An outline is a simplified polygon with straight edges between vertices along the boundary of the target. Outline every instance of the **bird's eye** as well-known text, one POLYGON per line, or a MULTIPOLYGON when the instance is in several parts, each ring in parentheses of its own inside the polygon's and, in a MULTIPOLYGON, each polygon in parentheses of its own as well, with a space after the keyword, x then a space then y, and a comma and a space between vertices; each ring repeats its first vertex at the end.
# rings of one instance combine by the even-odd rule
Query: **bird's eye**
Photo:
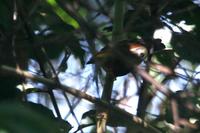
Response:
POLYGON ((144 53, 140 53, 138 56, 142 58, 146 57, 145 56, 145 54, 144 53))
POLYGON ((141 46, 133 46, 130 48, 130 52, 136 55, 141 58, 144 58, 147 54, 147 49, 143 46, 139 45, 141 46))

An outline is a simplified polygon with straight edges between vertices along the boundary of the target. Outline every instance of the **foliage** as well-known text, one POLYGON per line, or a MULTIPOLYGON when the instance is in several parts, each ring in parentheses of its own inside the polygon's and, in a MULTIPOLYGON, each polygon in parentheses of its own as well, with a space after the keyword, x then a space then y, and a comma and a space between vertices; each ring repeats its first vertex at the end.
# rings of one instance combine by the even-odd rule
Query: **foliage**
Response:
POLYGON ((70 130, 71 128, 70 124, 66 123, 65 126, 66 124, 65 128, 60 128, 61 124, 58 124, 58 123, 52 112, 43 106, 38 104, 29 103, 25 104, 6 102, 8 103, 1 103, 1 108, 0 114, 1 118, 0 122, 1 124, 0 128, 1 132, 37 132, 41 133, 45 132, 54 133, 60 133, 65 132, 70 130), (32 110, 30 109, 33 108, 32 110))
MULTIPOLYGON (((15 76, 0 69, 0 132, 69 132, 71 125, 62 118, 57 95, 64 97, 67 102, 69 112, 79 125, 79 129, 82 133, 86 126, 80 125, 76 115, 73 110, 76 106, 73 98, 68 96, 61 88, 61 79, 66 78, 59 75, 69 73, 72 66, 72 62, 77 62, 81 66, 75 76, 80 78, 87 74, 88 65, 86 63, 90 57, 96 55, 97 51, 103 47, 110 48, 108 54, 112 54, 113 58, 121 60, 125 60, 122 65, 132 65, 134 70, 132 72, 134 78, 139 99, 138 103, 137 116, 148 123, 149 127, 138 129, 143 132, 149 128, 156 131, 165 132, 195 132, 199 130, 200 109, 199 104, 200 94, 199 87, 200 37, 200 9, 198 1, 186 0, 166 1, 164 0, 144 1, 132 0, 121 1, 115 0, 79 0, 75 1, 71 0, 8 0, 0 0, 0 66, 10 66, 14 68, 29 71, 33 71, 29 68, 34 68, 35 75, 44 77, 57 82, 56 85, 34 83, 25 76, 15 76), (122 58, 116 54, 113 55, 113 49, 119 52, 122 48, 116 49, 119 42, 123 42, 122 47, 126 48, 127 42, 132 42, 139 43, 148 49, 148 55, 140 65, 145 67, 146 77, 137 69, 138 63, 129 64, 130 58, 122 58), (50 109, 39 104, 39 102, 34 104, 29 102, 30 94, 35 94, 39 97, 45 97, 47 101, 51 103, 55 110, 56 118, 50 109), (170 41, 164 44, 159 38, 154 39, 154 32, 162 28, 166 28, 170 30, 172 36, 170 41), (153 116, 148 113, 152 107, 152 101, 157 97, 164 99, 157 109, 160 113, 153 116), (181 90, 175 92, 175 87, 170 84, 175 81, 181 90), (32 88, 30 87, 26 90, 25 84, 32 84, 32 88), (191 27, 188 31, 182 24, 182 23, 191 27), (60 92, 55 94, 53 90, 60 88, 60 92), (195 119, 195 122, 191 123, 190 119, 195 119), (163 88, 168 88, 166 94, 163 88), (159 92, 165 93, 160 97, 159 92), (18 85, 22 85, 22 89, 19 89, 18 85)), ((97 63, 91 72, 94 78, 87 77, 87 83, 82 83, 77 80, 75 84, 83 87, 89 89, 90 85, 94 83, 92 90, 99 95, 100 91, 99 88, 105 88, 106 80, 105 71, 101 69, 102 66, 97 63)), ((127 127, 127 132, 132 132, 137 131, 136 126, 132 126, 131 122, 123 118, 123 116, 117 116, 122 120, 118 122, 111 117, 107 122, 111 127, 123 126, 127 127)), ((124 91, 124 98, 119 100, 115 97, 109 101, 104 101, 118 106, 129 98, 126 94, 127 90, 130 89, 127 85, 128 80, 126 78, 123 85, 124 91)), ((93 117, 91 123, 96 123, 95 116, 102 105, 94 104, 93 109, 83 114, 84 118, 88 115, 93 117), (96 110, 90 114, 86 113, 96 110)), ((115 111, 108 111, 111 116, 116 116, 115 111)), ((117 62, 113 67, 119 68, 117 62)), ((106 61, 110 62, 109 58, 105 56, 106 61)), ((79 94, 72 94, 77 97, 79 94)))

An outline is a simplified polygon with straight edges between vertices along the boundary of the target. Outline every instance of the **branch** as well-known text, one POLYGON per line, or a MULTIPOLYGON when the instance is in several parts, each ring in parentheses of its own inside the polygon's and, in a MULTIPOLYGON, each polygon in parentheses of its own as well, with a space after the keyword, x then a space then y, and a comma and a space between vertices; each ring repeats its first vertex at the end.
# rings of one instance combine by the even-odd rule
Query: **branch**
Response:
POLYGON ((139 126, 144 128, 150 132, 159 133, 161 132, 159 131, 155 128, 143 120, 136 116, 134 116, 126 111, 107 103, 107 102, 99 100, 99 99, 89 95, 76 89, 62 84, 58 84, 56 81, 38 76, 36 75, 34 75, 29 72, 3 65, 0 65, 0 74, 9 75, 7 74, 12 75, 17 77, 21 77, 30 79, 36 82, 40 82, 53 87, 54 88, 58 88, 75 96, 82 98, 91 102, 97 105, 107 109, 110 111, 114 112, 120 116, 124 116, 122 117, 127 120, 127 122, 132 124, 134 126, 139 126))
POLYGON ((9 74, 19 77, 27 78, 37 82, 40 82, 45 84, 54 88, 61 88, 61 90, 63 90, 73 95, 78 97, 83 98, 94 103, 96 103, 94 102, 98 99, 96 99, 93 97, 73 88, 66 86, 62 84, 58 84, 56 81, 42 77, 35 75, 32 74, 26 71, 24 71, 20 69, 15 69, 11 67, 3 65, 1 65, 0 68, 0 73, 7 74, 5 75, 9 74))
POLYGON ((173 117, 175 128, 178 128, 179 126, 179 112, 177 102, 173 97, 171 100, 171 105, 173 117))
POLYGON ((138 66, 137 66, 135 67, 135 71, 147 81, 153 85, 154 85, 156 89, 165 95, 168 96, 173 93, 172 92, 172 91, 168 89, 163 85, 158 82, 144 70, 140 67, 138 66))
MULTIPOLYGON (((46 59, 48 58, 46 57, 42 48, 42 47, 37 48, 36 44, 35 41, 36 43, 35 34, 33 32, 32 26, 30 24, 28 20, 28 15, 23 8, 23 3, 19 1, 18 2, 20 8, 19 9, 19 18, 20 16, 22 21, 23 27, 28 36, 28 41, 29 39, 30 44, 32 44, 35 56, 39 64, 40 68, 43 73, 45 77, 49 78, 53 78, 50 76, 52 76, 49 69, 50 68, 48 63, 46 59)), ((56 99, 52 90, 52 88, 48 88, 48 93, 50 97, 56 113, 58 118, 62 119, 61 118, 61 115, 57 104, 56 99)))
MULTIPOLYGON (((106 131, 106 124, 109 116, 109 112, 108 109, 102 108, 101 106, 97 108, 97 128, 96 126, 97 133, 105 133, 106 131)), ((109 103, 110 103, 112 92, 113 85, 114 79, 115 77, 112 75, 113 74, 108 72, 106 75, 105 83, 104 86, 101 98, 101 100, 106 102, 109 103)))
MULTIPOLYGON (((49 69, 51 69, 51 77, 46 77, 49 78, 54 78, 57 83, 60 84, 60 82, 57 74, 55 69, 50 60, 44 48, 43 51, 43 56, 47 57, 46 58, 46 61, 49 69)), ((65 98, 67 102, 71 113, 78 125, 80 126, 80 123, 79 123, 77 118, 74 112, 71 104, 68 97, 64 91, 62 91, 63 95, 65 98)), ((53 104, 58 117, 59 118, 61 119, 61 115, 57 104, 56 101, 53 91, 51 91, 53 90, 49 91, 50 96, 53 96, 52 101, 53 104)), ((65 55, 66 57, 63 58, 67 58, 65 60, 69 58, 65 55)), ((83 133, 82 129, 81 132, 82 133, 83 133)))

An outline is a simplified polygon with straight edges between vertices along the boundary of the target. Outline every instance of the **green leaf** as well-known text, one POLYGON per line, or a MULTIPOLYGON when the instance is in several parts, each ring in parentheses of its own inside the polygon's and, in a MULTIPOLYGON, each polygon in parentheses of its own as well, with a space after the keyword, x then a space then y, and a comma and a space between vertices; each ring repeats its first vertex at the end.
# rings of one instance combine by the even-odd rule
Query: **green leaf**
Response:
MULTIPOLYGON (((33 32, 37 31, 36 38, 37 41, 39 46, 44 46, 45 49, 49 58, 51 59, 55 59, 56 58, 64 51, 66 47, 70 49, 70 50, 75 56, 76 57, 80 59, 82 64, 84 64, 84 59, 83 61, 84 56, 84 52, 80 45, 78 40, 76 36, 74 34, 75 27, 67 20, 67 22, 66 22, 62 20, 56 15, 56 11, 52 10, 47 4, 43 3, 37 8, 39 9, 35 12, 33 14, 30 21, 34 31, 33 32)), ((56 1, 51 1, 54 2, 56 1)), ((56 3, 51 3, 54 4, 56 3)))
POLYGON ((48 2, 53 8, 53 9, 60 18, 65 22, 71 25, 75 28, 79 28, 79 25, 76 20, 75 20, 66 12, 61 8, 59 7, 55 0, 47 0, 47 4, 48 2))
POLYGON ((42 114, 46 117, 52 119, 56 118, 55 117, 52 111, 51 109, 50 111, 50 109, 46 107, 41 104, 39 104, 31 102, 27 102, 23 104, 32 110, 38 113, 42 114))
POLYGON ((173 48, 178 55, 182 58, 190 61, 194 63, 199 63, 200 61, 200 53, 199 55, 200 47, 199 42, 200 42, 198 37, 190 33, 187 33, 185 32, 181 34, 175 33, 173 34, 171 43, 173 47, 173 48))
POLYGON ((167 16, 171 19, 172 19, 173 22, 177 23, 183 20, 187 21, 186 22, 186 24, 191 25, 191 24, 200 23, 199 21, 198 21, 200 17, 199 18, 199 13, 200 9, 198 5, 194 4, 192 1, 188 0, 182 0, 178 2, 175 1, 170 3, 169 2, 169 6, 165 8, 169 11, 167 12, 171 12, 173 13, 167 16))
MULTIPOLYGON (((28 107, 23 105, 19 103, 15 103, 11 102, 13 103, 1 103, 0 106, 0 118, 1 116, 0 123, 0 129, 9 133, 11 132, 22 133, 61 133, 60 128, 56 122, 56 121, 51 118, 50 111, 48 111, 41 106, 37 109, 34 108, 33 110, 28 107)), ((33 105, 36 106, 38 105, 33 105)))
POLYGON ((40 114, 41 114, 47 118, 52 119, 50 120, 54 121, 56 126, 60 128, 58 129, 62 132, 65 132, 70 130, 72 127, 67 121, 60 119, 55 117, 52 111, 53 110, 51 110, 48 108, 40 104, 31 102, 27 102, 26 104, 25 102, 25 106, 29 107, 30 109, 40 114))
POLYGON ((1 76, 0 79, 0 84, 1 82, 0 87, 0 101, 5 100, 12 100, 16 98, 20 95, 20 91, 16 88, 16 86, 19 82, 19 79, 15 78, 16 77, 1 76))
POLYGON ((173 50, 160 50, 162 51, 155 52, 153 55, 154 58, 155 56, 157 60, 164 65, 169 66, 167 67, 172 67, 176 59, 176 55, 175 57, 174 52, 173 50))
POLYGON ((1 0, 0 3, 0 15, 1 19, 0 24, 0 30, 7 31, 11 30, 12 22, 12 13, 9 8, 12 4, 11 1, 9 1, 1 0))

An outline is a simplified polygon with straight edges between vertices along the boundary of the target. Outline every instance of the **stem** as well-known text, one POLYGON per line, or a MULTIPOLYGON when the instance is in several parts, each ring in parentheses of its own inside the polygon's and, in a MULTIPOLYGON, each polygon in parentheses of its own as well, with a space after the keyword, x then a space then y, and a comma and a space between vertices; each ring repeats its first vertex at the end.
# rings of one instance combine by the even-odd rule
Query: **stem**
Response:
MULTIPOLYGON (((106 125, 108 118, 108 111, 109 113, 108 109, 102 108, 103 107, 98 107, 97 110, 97 129, 96 127, 97 133, 105 133, 106 131, 106 125)), ((112 73, 107 73, 105 82, 103 91, 101 99, 104 101, 106 101, 107 103, 111 103, 110 102, 112 91, 113 84, 114 80, 114 75, 113 77, 112 73)))
POLYGON ((173 118, 175 127, 178 128, 179 126, 179 119, 178 106, 176 101, 173 97, 171 100, 171 105, 173 118))
MULTIPOLYGON (((41 70, 46 78, 53 78, 48 76, 50 76, 48 72, 49 72, 49 65, 47 61, 46 63, 46 59, 42 50, 41 47, 37 47, 36 44, 35 36, 33 32, 31 31, 33 31, 31 26, 28 22, 28 21, 27 17, 28 18, 27 14, 24 10, 23 7, 23 3, 21 1, 17 1, 18 3, 18 14, 20 15, 18 15, 21 20, 22 24, 21 26, 23 26, 25 31, 27 34, 29 42, 31 43, 33 47, 32 47, 35 53, 34 53, 37 60, 41 69, 41 70)), ((49 94, 52 101, 52 103, 53 105, 58 118, 62 119, 61 118, 61 115, 57 104, 56 99, 53 92, 53 89, 48 87, 48 94, 49 94)))
POLYGON ((137 110, 137 116, 142 117, 140 118, 144 118, 146 111, 147 106, 150 101, 151 98, 150 97, 148 94, 148 92, 146 88, 147 88, 147 81, 145 80, 143 80, 143 82, 138 90, 139 92, 138 94, 139 98, 137 110))
POLYGON ((111 73, 109 73, 106 75, 106 79, 105 83, 104 88, 101 99, 109 103, 110 103, 111 96, 112 92, 113 83, 115 78, 114 77, 111 73))
POLYGON ((114 6, 114 15, 113 30, 113 34, 112 41, 115 43, 120 41, 126 39, 125 33, 123 32, 124 30, 123 31, 124 26, 123 28, 124 16, 126 3, 125 0, 116 0, 114 6))
MULTIPOLYGON (((112 40, 113 44, 118 44, 116 43, 125 39, 125 34, 123 34, 123 23, 124 19, 125 5, 125 0, 116 0, 114 6, 114 16, 113 29, 113 33, 112 40)), ((96 132, 99 133, 105 133, 106 131, 106 125, 109 115, 108 117, 108 113, 109 111, 107 109, 100 107, 98 108, 97 109, 97 125, 96 132)), ((112 92, 113 82, 114 82, 114 78, 113 74, 108 72, 106 76, 105 84, 103 90, 102 96, 101 98, 102 100, 108 102, 106 103, 110 103, 111 96, 112 92)))
POLYGON ((135 70, 142 78, 150 83, 155 86, 155 89, 159 91, 165 95, 166 96, 170 96, 172 93, 172 91, 167 88, 163 85, 158 82, 144 70, 139 66, 137 66, 136 65, 135 70))

